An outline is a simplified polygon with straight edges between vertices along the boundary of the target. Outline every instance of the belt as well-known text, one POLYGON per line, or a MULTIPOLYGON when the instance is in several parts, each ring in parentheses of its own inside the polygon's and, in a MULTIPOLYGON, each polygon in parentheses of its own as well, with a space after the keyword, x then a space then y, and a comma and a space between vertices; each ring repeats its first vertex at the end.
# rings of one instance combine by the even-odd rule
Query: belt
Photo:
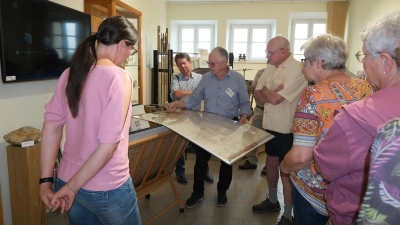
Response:
POLYGON ((256 105, 257 108, 264 110, 264 107, 262 106, 256 105))

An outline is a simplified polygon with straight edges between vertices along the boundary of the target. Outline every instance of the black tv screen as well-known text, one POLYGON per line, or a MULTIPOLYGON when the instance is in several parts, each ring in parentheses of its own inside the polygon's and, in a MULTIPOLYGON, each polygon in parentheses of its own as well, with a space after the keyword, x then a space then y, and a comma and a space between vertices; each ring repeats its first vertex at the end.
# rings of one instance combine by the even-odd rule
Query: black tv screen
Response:
POLYGON ((0 0, 0 44, 1 70, 3 83, 7 83, 23 81, 28 81, 58 78, 64 70, 68 67, 72 56, 78 44, 85 38, 91 34, 91 26, 90 15, 46 0, 0 0))

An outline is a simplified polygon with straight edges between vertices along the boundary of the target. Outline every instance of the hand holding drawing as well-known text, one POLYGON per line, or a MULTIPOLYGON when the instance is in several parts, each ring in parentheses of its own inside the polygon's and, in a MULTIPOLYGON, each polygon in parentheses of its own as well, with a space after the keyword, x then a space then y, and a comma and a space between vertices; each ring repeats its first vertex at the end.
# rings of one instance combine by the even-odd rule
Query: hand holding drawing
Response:
POLYGON ((178 108, 184 108, 185 106, 185 104, 183 100, 178 100, 180 101, 177 101, 169 103, 167 102, 165 106, 165 107, 168 112, 172 112, 176 110, 178 108))
POLYGON ((173 112, 176 108, 173 103, 175 102, 168 103, 170 102, 166 102, 166 103, 165 107, 168 112, 173 112))

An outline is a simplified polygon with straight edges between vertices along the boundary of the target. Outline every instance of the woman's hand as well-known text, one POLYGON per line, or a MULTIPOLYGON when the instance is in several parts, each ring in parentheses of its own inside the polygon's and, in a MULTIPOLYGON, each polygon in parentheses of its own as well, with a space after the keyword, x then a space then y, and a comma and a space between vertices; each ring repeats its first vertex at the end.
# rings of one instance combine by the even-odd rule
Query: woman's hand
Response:
POLYGON ((54 196, 54 192, 51 186, 51 184, 49 181, 48 183, 44 183, 40 185, 40 195, 42 200, 47 207, 51 210, 56 206, 54 205, 52 205, 51 202, 54 196))
POLYGON ((54 206, 51 211, 54 212, 57 208, 61 207, 61 213, 63 213, 65 211, 69 211, 72 205, 76 195, 76 192, 70 189, 66 183, 60 190, 55 193, 52 199, 50 204, 54 206))

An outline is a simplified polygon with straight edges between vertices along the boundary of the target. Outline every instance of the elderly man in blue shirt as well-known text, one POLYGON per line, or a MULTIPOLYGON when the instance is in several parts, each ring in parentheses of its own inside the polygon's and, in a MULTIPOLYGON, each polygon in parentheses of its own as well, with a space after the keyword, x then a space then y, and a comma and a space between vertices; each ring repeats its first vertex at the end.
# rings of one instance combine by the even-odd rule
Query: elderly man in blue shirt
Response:
MULTIPOLYGON (((230 70, 227 65, 228 61, 228 53, 223 47, 215 47, 208 56, 209 61, 207 62, 211 72, 204 74, 200 82, 191 95, 179 100, 166 105, 167 111, 173 111, 177 108, 190 108, 200 103, 204 98, 204 111, 216 114, 228 118, 239 121, 241 123, 247 123, 247 118, 251 115, 250 102, 244 77, 240 73, 230 70)), ((194 170, 194 177, 193 192, 191 196, 186 202, 186 207, 191 208, 196 207, 197 203, 204 200, 204 177, 207 171, 207 166, 212 154, 195 145, 197 151, 196 158, 196 162, 194 170)), ((232 166, 221 161, 218 185, 217 183, 218 197, 217 204, 221 207, 226 205, 227 201, 226 191, 228 190, 232 179, 232 166)))

